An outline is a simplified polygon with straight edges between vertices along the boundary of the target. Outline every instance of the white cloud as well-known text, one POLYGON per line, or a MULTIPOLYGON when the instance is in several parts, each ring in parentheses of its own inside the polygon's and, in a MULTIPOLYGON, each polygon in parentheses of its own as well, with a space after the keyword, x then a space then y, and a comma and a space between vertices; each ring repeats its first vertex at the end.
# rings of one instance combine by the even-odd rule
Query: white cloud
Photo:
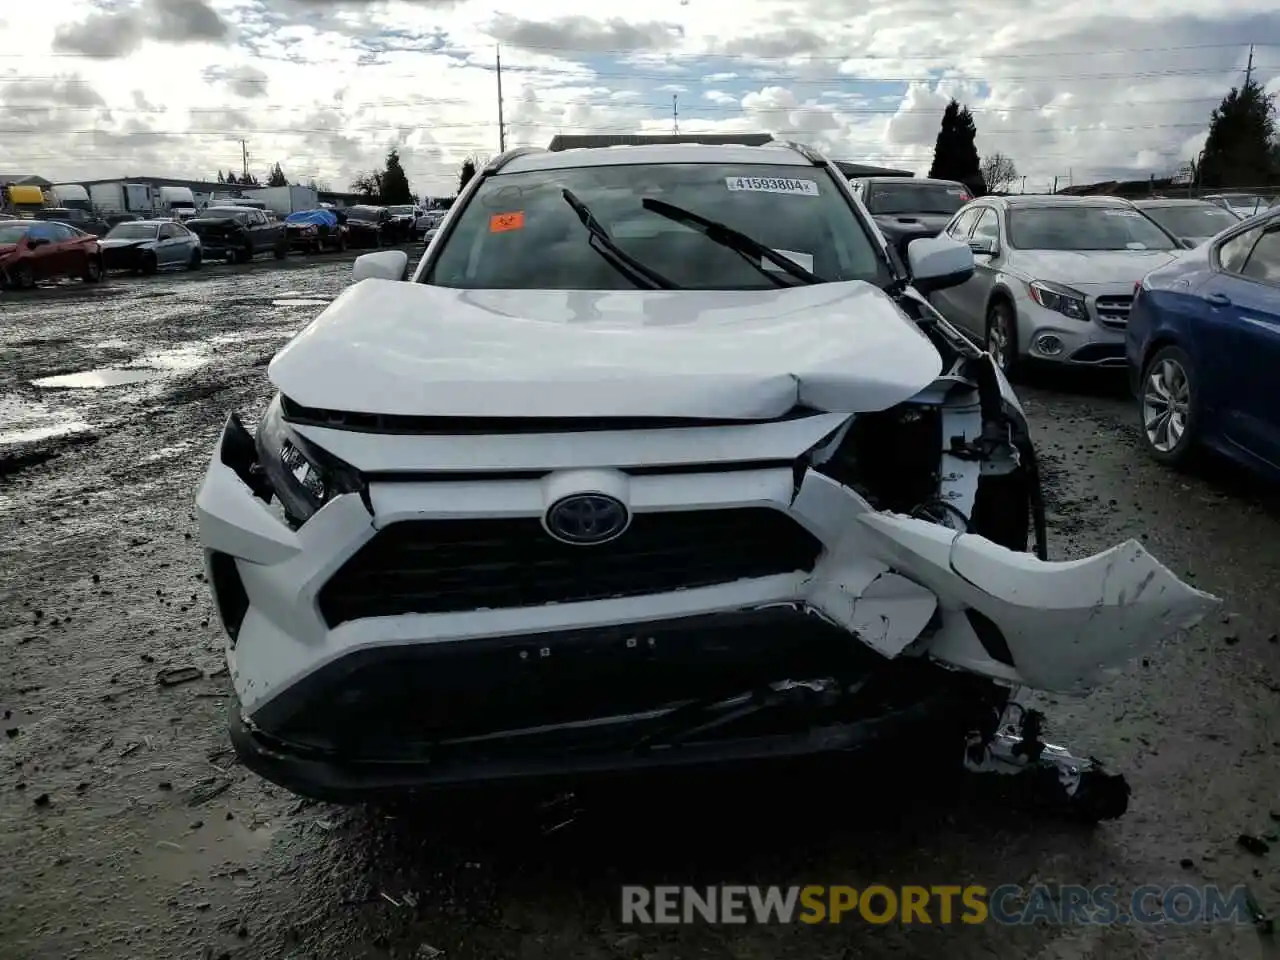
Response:
MULTIPOLYGON (((291 178, 318 178, 340 189, 396 146, 418 191, 450 193, 463 157, 498 151, 496 51, 501 42, 506 145, 543 144, 556 133, 670 131, 677 93, 680 131, 760 131, 809 142, 839 157, 920 170, 928 166, 943 105, 954 95, 972 108, 982 153, 1006 152, 1037 189, 1059 176, 1081 181, 1115 175, 1164 175, 1200 147, 1211 108, 1241 76, 1250 38, 1279 43, 1271 0, 1229 0, 1208 12, 1186 0, 1135 8, 1122 19, 1100 0, 1065 6, 1051 0, 961 0, 939 19, 935 0, 740 0, 729 9, 700 0, 652 0, 633 13, 580 0, 546 0, 535 8, 497 0, 41 0, 41 16, 0 34, 0 128, 7 170, 36 173, 53 179, 147 174, 201 177, 241 165, 240 139, 247 140, 251 167, 261 175, 278 160, 291 178)), ((1255 50, 1255 77, 1280 91, 1279 44, 1255 50)))

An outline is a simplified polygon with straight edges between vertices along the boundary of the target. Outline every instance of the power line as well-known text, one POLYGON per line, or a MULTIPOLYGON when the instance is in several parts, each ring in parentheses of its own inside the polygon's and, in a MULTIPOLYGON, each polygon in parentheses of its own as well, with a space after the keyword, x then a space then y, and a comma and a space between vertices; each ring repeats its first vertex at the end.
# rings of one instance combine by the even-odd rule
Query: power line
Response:
MULTIPOLYGON (((1254 39, 1206 44, 1145 46, 1141 47, 1096 48, 1068 51, 1037 51, 1013 54, 987 53, 971 56, 975 60, 1015 60, 1044 58, 1093 57, 1141 53, 1166 53, 1236 49, 1251 47, 1280 49, 1280 37, 1274 40, 1262 41, 1254 39)), ((841 62, 853 60, 902 62, 907 61, 955 60, 954 52, 934 54, 898 54, 886 55, 864 54, 802 55, 806 61, 841 62)), ((518 46, 509 46, 509 51, 549 52, 570 53, 585 56, 636 56, 645 52, 623 48, 590 48, 521 42, 518 46)), ((675 54, 654 54, 668 59, 683 58, 702 60, 717 59, 758 62, 792 62, 794 57, 715 52, 710 51, 675 54)), ((63 59, 111 63, 111 59, 92 54, 73 52, 52 52, 33 54, 29 52, 0 52, 0 59, 63 59)), ((309 65, 341 64, 356 67, 348 61, 331 58, 327 60, 310 61, 309 65)), ((289 59, 260 56, 253 59, 295 64, 289 59)), ((442 51, 428 51, 424 55, 457 59, 442 51)), ((850 42, 867 43, 874 40, 874 33, 871 37, 849 38, 850 42)))

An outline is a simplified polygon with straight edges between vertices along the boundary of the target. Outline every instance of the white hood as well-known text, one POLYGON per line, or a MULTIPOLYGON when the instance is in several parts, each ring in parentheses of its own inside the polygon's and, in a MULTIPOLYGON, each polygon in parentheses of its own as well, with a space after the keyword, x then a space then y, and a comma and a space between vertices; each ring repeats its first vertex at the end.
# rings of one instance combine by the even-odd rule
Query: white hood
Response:
POLYGON ((1166 265, 1179 257, 1183 251, 1126 250, 1114 251, 1045 251, 1019 250, 1016 254, 1016 267, 1033 279, 1079 287, 1095 284, 1131 286, 1150 272, 1166 265))
POLYGON ((370 278, 350 287, 273 359, 267 371, 274 386, 303 406, 348 412, 447 417, 660 417, 763 419, 781 416, 799 403, 830 412, 878 411, 910 398, 941 374, 941 359, 930 342, 880 289, 860 281, 760 291, 470 291, 370 278))

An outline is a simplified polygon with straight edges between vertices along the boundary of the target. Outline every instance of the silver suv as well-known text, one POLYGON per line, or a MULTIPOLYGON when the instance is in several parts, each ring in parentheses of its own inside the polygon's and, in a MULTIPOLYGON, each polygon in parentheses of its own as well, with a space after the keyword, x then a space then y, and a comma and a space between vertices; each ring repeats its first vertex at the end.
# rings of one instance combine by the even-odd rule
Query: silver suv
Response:
POLYGON ((1027 359, 1082 366, 1125 366, 1124 333, 1135 284, 1150 272, 1180 256, 1180 242, 1121 198, 1018 195, 1005 197, 989 196, 973 201, 956 214, 943 234, 968 243, 975 255, 976 271, 967 283, 930 294, 931 305, 970 336, 983 341, 1006 374, 1013 375, 1027 359))

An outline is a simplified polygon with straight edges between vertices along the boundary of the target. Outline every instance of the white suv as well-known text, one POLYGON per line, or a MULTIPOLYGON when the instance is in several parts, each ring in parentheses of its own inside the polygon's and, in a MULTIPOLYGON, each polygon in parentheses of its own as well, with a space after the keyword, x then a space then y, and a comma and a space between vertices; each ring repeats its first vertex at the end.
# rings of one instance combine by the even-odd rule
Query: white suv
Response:
POLYGON ((1214 607, 1215 599, 1185 586, 1133 541, 1082 561, 1047 563, 1036 462, 1020 407, 995 365, 929 308, 922 295, 966 280, 974 266, 968 247, 943 237, 910 245, 911 282, 836 168, 807 148, 778 144, 765 147, 688 145, 518 152, 498 158, 470 183, 410 279, 403 251, 372 252, 355 263, 356 282, 275 357, 267 372, 278 393, 253 435, 230 416, 196 504, 237 698, 232 739, 246 766, 301 794, 344 802, 411 787, 849 750, 894 732, 923 728, 953 736, 955 761, 1060 764, 1065 795, 1092 796, 1112 815, 1123 807, 1123 790, 1104 803, 1080 784, 1115 782, 1054 750, 1016 755, 1017 732, 995 732, 1014 684, 1071 691, 1214 607))

